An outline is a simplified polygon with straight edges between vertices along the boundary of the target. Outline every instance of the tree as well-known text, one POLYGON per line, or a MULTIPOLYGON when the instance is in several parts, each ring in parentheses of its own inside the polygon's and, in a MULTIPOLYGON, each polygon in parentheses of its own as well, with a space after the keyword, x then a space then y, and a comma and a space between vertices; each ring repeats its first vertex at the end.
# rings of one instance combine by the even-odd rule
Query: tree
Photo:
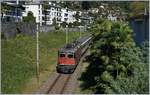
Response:
POLYGON ((70 28, 74 27, 73 26, 73 23, 69 23, 68 26, 70 28))
POLYGON ((75 10, 81 10, 81 4, 80 3, 82 2, 76 1, 69 2, 67 1, 62 1, 64 2, 60 2, 59 5, 64 8, 67 8, 75 10))
POLYGON ((132 3, 131 2, 129 7, 131 11, 130 16, 134 16, 142 14, 144 14, 146 8, 148 11, 148 0, 147 2, 145 1, 146 2, 136 1, 132 3))
POLYGON ((89 2, 87 1, 83 1, 82 4, 82 9, 87 11, 90 7, 91 7, 89 2))
POLYGON ((59 30, 59 27, 57 23, 56 18, 53 18, 53 24, 52 25, 56 28, 54 29, 59 30))
POLYGON ((1 9, 2 17, 3 19, 3 15, 9 11, 11 10, 11 6, 7 5, 6 3, 2 2, 1 5, 1 9))
POLYGON ((63 22, 62 21, 61 26, 65 28, 67 26, 65 25, 69 25, 65 22, 63 22))
POLYGON ((23 17, 23 21, 26 22, 35 22, 35 17, 34 17, 32 12, 30 11, 29 11, 26 17, 23 17))
POLYGON ((75 23, 74 21, 72 25, 75 26, 79 26, 81 23, 77 21, 75 21, 75 23))
POLYGON ((148 73, 146 73, 148 69, 148 67, 146 71, 144 68, 146 67, 142 64, 141 57, 142 53, 140 48, 136 46, 132 36, 132 31, 126 23, 120 22, 113 22, 103 19, 97 19, 97 21, 92 25, 90 30, 93 36, 93 40, 92 38, 93 43, 91 49, 91 54, 87 59, 91 64, 87 67, 87 72, 84 72, 81 78, 84 81, 83 86, 84 84, 83 89, 88 89, 95 93, 143 93, 141 94, 149 92, 148 91, 148 87, 146 84, 148 81, 148 73), (91 83, 91 84, 88 83, 92 82, 91 83))
POLYGON ((75 18, 78 22, 79 20, 81 16, 80 17, 80 12, 78 10, 75 15, 72 16, 75 17, 75 18))

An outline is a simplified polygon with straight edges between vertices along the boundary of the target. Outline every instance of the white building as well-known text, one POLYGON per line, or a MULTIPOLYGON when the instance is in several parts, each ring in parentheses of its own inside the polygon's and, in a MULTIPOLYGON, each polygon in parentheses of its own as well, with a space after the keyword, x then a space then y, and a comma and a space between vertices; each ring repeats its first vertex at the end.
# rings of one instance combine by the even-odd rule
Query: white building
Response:
POLYGON ((23 11, 23 16, 27 16, 27 15, 30 10, 33 14, 33 15, 36 19, 36 23, 38 23, 42 24, 42 5, 41 4, 37 4, 33 3, 35 4, 31 3, 33 4, 28 4, 24 5, 25 9, 24 13, 23 11))
MULTIPOLYGON (((48 7, 47 12, 46 19, 47 17, 46 22, 46 24, 49 25, 53 24, 53 21, 55 17, 56 23, 61 23, 61 7, 53 3, 49 2, 49 9, 48 7)), ((42 19, 42 23, 45 23, 45 15, 43 11, 42 15, 43 13, 42 19)))
POLYGON ((109 14, 107 17, 107 19, 113 21, 117 21, 117 17, 112 15, 113 14, 109 14))
POLYGON ((49 9, 48 7, 46 16, 45 15, 43 10, 42 12, 42 4, 38 3, 28 4, 24 5, 25 9, 25 12, 23 12, 23 16, 27 16, 28 12, 31 11, 36 19, 36 23, 40 23, 40 25, 41 25, 45 24, 45 18, 46 17, 46 25, 52 25, 55 17, 56 21, 56 23, 60 24, 59 25, 63 22, 70 23, 72 23, 76 21, 75 17, 73 15, 77 14, 76 13, 76 11, 73 11, 66 8, 63 8, 58 5, 57 5, 54 3, 49 2, 49 9))
POLYGON ((76 21, 75 17, 74 16, 76 13, 76 11, 69 10, 68 13, 68 19, 67 23, 72 23, 76 21))
POLYGON ((61 22, 72 23, 76 21, 75 17, 74 16, 76 13, 76 11, 73 11, 66 8, 62 8, 61 15, 61 22))

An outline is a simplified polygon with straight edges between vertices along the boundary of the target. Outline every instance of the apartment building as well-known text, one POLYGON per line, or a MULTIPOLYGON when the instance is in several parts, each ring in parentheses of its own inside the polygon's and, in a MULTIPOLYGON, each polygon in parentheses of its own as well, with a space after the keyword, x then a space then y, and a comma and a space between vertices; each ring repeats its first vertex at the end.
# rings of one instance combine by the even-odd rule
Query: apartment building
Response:
POLYGON ((27 16, 27 15, 30 10, 33 14, 33 15, 36 19, 36 23, 40 23, 42 26, 42 4, 36 3, 32 3, 23 5, 25 8, 25 9, 22 15, 23 16, 27 16))
MULTIPOLYGON (((49 8, 47 9, 47 13, 46 20, 47 18, 46 24, 48 25, 52 25, 55 18, 56 23, 60 24, 61 22, 61 10, 62 8, 58 5, 57 5, 54 3, 49 2, 49 8)), ((43 18, 45 18, 44 16, 43 18)), ((43 13, 43 15, 44 15, 44 14, 43 13)), ((43 20, 44 22, 44 19, 43 20)))
POLYGON ((76 20, 73 15, 75 15, 76 11, 71 10, 67 8, 63 8, 58 5, 54 3, 49 2, 48 5, 48 9, 46 10, 46 14, 44 13, 42 3, 34 3, 26 4, 24 5, 25 9, 24 13, 23 11, 23 16, 27 16, 27 15, 30 10, 33 14, 35 18, 36 16, 36 23, 40 23, 40 25, 44 25, 44 24, 48 25, 52 25, 54 21, 55 18, 56 24, 57 22, 59 26, 62 22, 71 23, 75 22, 76 20))
POLYGON ((70 23, 72 23, 76 21, 75 17, 74 16, 76 13, 77 12, 66 8, 62 8, 61 15, 61 22, 65 22, 69 24, 70 23))

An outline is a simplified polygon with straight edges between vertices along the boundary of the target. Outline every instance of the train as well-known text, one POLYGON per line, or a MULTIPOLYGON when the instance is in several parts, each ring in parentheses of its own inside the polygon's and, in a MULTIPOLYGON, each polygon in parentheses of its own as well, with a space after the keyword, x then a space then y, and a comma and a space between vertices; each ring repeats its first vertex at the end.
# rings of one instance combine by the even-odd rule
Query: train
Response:
POLYGON ((71 43, 66 44, 66 45, 58 50, 58 59, 56 69, 58 73, 68 73, 70 74, 74 72, 81 59, 83 55, 87 50, 89 47, 91 43, 91 38, 93 38, 89 35, 87 36, 82 36, 84 37, 77 39, 79 40, 76 40, 71 43))

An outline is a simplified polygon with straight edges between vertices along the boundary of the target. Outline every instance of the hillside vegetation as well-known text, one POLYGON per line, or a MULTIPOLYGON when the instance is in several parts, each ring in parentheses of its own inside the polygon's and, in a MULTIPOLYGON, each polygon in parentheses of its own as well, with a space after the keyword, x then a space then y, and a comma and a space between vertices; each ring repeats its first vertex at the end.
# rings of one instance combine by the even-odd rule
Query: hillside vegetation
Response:
POLYGON ((136 45, 133 39, 133 35, 131 30, 127 23, 119 22, 113 22, 106 20, 102 19, 98 19, 95 23, 91 28, 91 32, 93 35, 93 44, 91 48, 91 55, 87 57, 87 61, 90 63, 86 70, 82 75, 80 79, 83 83, 81 85, 82 91, 85 93, 99 93, 104 94, 102 93, 115 94, 136 94, 134 93, 143 94, 148 94, 149 92, 149 84, 148 86, 149 81, 148 66, 149 68, 148 55, 148 44, 146 43, 141 47, 136 46, 136 45))
MULTIPOLYGON (((17 37, 12 39, 4 40, 2 40, 2 47, 1 51, 2 57, 2 66, 1 64, 2 70, 1 68, 2 74, 2 82, 1 86, 2 90, 2 93, 23 93, 24 91, 22 90, 24 86, 31 78, 36 76, 36 38, 34 37, 29 36, 17 35, 17 37)), ((41 32, 43 33, 39 33, 39 55, 40 71, 41 73, 45 71, 54 72, 57 58, 57 50, 65 44, 65 32, 53 32, 45 33, 41 32)), ((73 41, 74 39, 79 38, 80 34, 79 32, 71 32, 67 35, 69 35, 69 42, 73 41)))
POLYGON ((1 47, 2 61, 1 67, 2 75, 2 79, 1 83, 2 93, 20 93, 21 88, 19 87, 22 85, 27 82, 27 80, 31 77, 36 74, 36 55, 36 42, 35 38, 29 37, 27 36, 17 35, 17 37, 13 39, 6 40, 2 40, 2 49, 1 47))

